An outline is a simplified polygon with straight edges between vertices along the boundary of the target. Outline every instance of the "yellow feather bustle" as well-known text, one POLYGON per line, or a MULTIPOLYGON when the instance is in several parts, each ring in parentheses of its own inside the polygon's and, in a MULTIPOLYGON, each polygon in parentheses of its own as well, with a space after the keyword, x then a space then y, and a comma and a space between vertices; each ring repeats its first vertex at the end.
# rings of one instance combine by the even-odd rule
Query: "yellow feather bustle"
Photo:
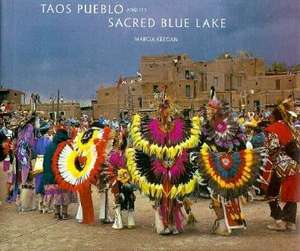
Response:
POLYGON ((74 144, 75 149, 79 151, 79 152, 83 152, 86 151, 91 148, 94 144, 94 140, 101 138, 102 138, 103 132, 104 131, 97 130, 93 130, 93 133, 91 138, 86 143, 82 143, 82 139, 84 135, 85 131, 84 131, 80 133, 75 137, 74 144))
POLYGON ((141 128, 141 117, 137 114, 133 116, 132 123, 130 129, 130 134, 133 141, 133 146, 138 150, 142 151, 148 155, 153 155, 157 158, 161 160, 166 156, 169 159, 173 159, 185 149, 190 149, 196 147, 199 143, 200 137, 200 133, 201 121, 199 117, 195 116, 192 120, 192 127, 190 131, 190 137, 184 141, 174 146, 169 147, 165 146, 160 146, 156 144, 152 144, 147 140, 142 137, 141 128))
POLYGON ((132 148, 128 148, 126 151, 127 167, 130 174, 134 183, 136 183, 144 194, 159 199, 161 198, 164 193, 167 197, 175 198, 177 196, 182 196, 186 195, 190 193, 194 190, 196 185, 198 182, 198 177, 193 177, 188 183, 176 185, 173 185, 169 193, 167 195, 165 192, 162 185, 160 184, 152 184, 147 181, 146 177, 141 175, 137 168, 137 165, 135 161, 135 150, 132 148))

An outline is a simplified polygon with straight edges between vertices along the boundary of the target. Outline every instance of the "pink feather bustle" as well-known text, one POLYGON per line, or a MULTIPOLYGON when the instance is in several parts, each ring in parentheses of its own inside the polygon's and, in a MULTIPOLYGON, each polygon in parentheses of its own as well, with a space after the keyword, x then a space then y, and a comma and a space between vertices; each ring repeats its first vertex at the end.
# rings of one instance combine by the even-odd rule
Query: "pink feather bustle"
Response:
POLYGON ((151 137, 154 142, 160 145, 166 145, 169 143, 172 145, 176 144, 180 142, 184 139, 184 122, 183 120, 178 118, 174 120, 174 125, 170 132, 165 132, 160 128, 160 124, 159 120, 155 119, 152 119, 149 124, 149 128, 151 137))
POLYGON ((109 162, 112 166, 120 168, 125 167, 125 161, 123 153, 120 151, 112 151, 109 157, 109 162))
POLYGON ((171 182, 175 182, 178 178, 182 176, 185 171, 185 165, 188 161, 188 155, 186 151, 183 151, 178 157, 175 161, 172 166, 168 168, 164 166, 162 162, 159 160, 157 160, 157 159, 152 162, 152 170, 156 176, 161 176, 164 178, 171 178, 171 182))

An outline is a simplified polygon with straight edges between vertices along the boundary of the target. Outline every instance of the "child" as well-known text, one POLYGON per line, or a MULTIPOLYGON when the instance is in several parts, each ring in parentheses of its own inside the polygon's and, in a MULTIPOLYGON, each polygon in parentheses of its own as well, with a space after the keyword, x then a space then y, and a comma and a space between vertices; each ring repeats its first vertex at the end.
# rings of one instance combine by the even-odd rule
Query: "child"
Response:
POLYGON ((114 141, 114 148, 110 154, 108 163, 109 161, 108 173, 111 189, 115 199, 115 216, 114 223, 112 228, 117 229, 122 229, 124 225, 122 219, 122 211, 127 211, 127 228, 135 228, 134 211, 135 194, 134 196, 135 187, 131 180, 128 170, 126 168, 125 156, 124 152, 127 144, 126 135, 123 130, 114 141))

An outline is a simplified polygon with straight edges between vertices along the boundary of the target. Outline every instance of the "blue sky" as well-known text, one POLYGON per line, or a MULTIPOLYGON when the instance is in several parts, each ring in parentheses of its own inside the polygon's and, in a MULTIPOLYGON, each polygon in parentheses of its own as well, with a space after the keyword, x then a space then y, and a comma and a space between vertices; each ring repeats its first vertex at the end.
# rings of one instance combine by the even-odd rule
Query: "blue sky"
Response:
MULTIPOLYGON (((29 92, 33 91, 41 93, 43 97, 48 99, 59 87, 65 99, 87 100, 94 96, 96 91, 101 83, 111 83, 117 80, 120 75, 125 76, 134 75, 139 67, 139 60, 142 55, 186 53, 195 60, 207 60, 212 59, 225 51, 234 52, 245 50, 252 52, 256 56, 263 57, 269 63, 276 61, 282 61, 290 65, 300 63, 300 34, 299 30, 300 18, 300 0, 191 0, 187 1, 177 0, 153 0, 149 1, 133 0, 129 1, 119 0, 73 0, 1 0, 1 80, 6 86, 23 90, 29 92), (107 27, 108 15, 92 15, 76 14, 74 7, 78 4, 121 4, 125 7, 142 7, 147 9, 146 14, 134 14, 135 17, 151 17, 158 18, 165 17, 176 18, 185 17, 202 19, 216 17, 226 17, 227 28, 222 30, 205 30, 192 28, 186 29, 163 29, 159 27, 152 29, 112 29, 107 27), (50 15, 42 14, 40 3, 53 4, 72 4, 72 14, 50 15), (138 35, 147 36, 165 35, 178 37, 179 43, 140 43, 134 42, 133 37, 138 35)), ((126 13, 119 18, 133 15, 126 13)), ((113 14, 113 18, 120 17, 113 14)))

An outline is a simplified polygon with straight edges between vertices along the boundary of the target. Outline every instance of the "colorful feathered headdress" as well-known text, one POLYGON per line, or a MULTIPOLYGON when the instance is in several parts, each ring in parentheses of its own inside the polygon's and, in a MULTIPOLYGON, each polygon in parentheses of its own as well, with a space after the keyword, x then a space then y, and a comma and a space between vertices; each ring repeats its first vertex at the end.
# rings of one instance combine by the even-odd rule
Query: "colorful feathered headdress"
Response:
POLYGON ((172 102, 172 100, 167 94, 167 86, 164 86, 161 91, 158 91, 154 93, 155 106, 157 107, 157 110, 159 114, 166 109, 169 109, 169 114, 173 117, 178 114, 180 110, 179 107, 172 102))

